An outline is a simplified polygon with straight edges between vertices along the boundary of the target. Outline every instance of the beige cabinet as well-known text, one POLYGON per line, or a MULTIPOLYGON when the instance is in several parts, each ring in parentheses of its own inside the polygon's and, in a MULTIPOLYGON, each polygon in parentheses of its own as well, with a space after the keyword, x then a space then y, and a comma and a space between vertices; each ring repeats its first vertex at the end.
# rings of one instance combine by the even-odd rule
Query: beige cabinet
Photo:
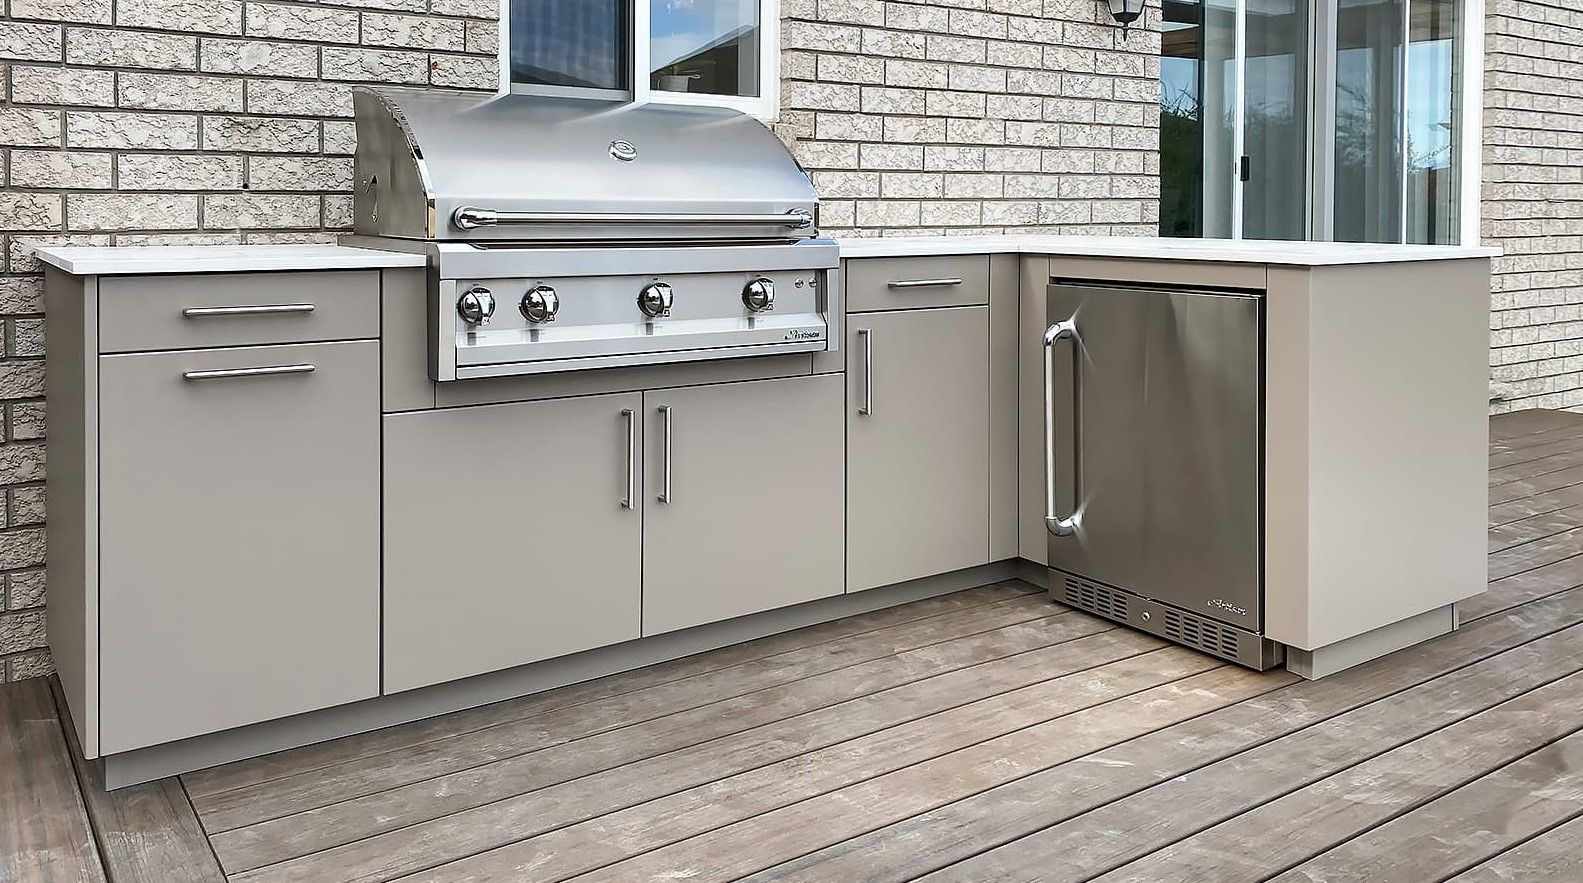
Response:
POLYGON ((842 378, 833 374, 650 391, 643 394, 647 443, 643 546, 643 634, 655 634, 843 593, 843 547, 842 378))
POLYGON ((396 692, 634 639, 640 635, 642 394, 631 393, 390 415, 385 417, 385 691, 396 692))
POLYGON ((988 563, 990 558, 989 307, 966 307, 873 313, 851 316, 848 333, 849 359, 847 398, 848 499, 847 504, 848 590, 857 591, 988 563))
POLYGON ((102 750, 114 753, 372 697, 379 693, 379 358, 377 341, 105 355, 99 361, 99 599, 102 750))

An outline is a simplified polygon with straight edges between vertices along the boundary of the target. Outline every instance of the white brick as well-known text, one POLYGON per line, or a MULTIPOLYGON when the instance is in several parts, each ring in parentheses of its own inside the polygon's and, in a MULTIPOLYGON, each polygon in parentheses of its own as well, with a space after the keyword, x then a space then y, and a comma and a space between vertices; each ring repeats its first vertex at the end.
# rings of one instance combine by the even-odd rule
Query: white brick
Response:
POLYGON ((192 228, 197 226, 198 196, 167 194, 70 194, 67 206, 69 225, 72 230, 101 231, 192 228))
POLYGON ((108 71, 51 67, 46 68, 17 66, 11 69, 12 100, 22 103, 86 106, 107 106, 114 103, 114 74, 108 71))
POLYGON ((11 17, 17 19, 30 19, 99 24, 109 24, 112 20, 112 0, 11 0, 9 7, 11 17))
POLYGON ((362 16, 361 42, 367 45, 418 49, 463 50, 465 39, 465 25, 462 21, 421 16, 366 12, 362 16))
POLYGON ((349 10, 269 3, 246 3, 246 36, 309 41, 319 43, 358 43, 358 13, 349 10))
POLYGON ((318 121, 266 117, 205 116, 202 123, 202 143, 205 150, 219 150, 276 153, 297 153, 312 152, 317 148, 319 125, 318 121))
POLYGON ((348 118, 352 116, 351 90, 349 86, 333 83, 262 80, 249 80, 246 84, 246 109, 248 113, 262 114, 323 116, 348 118))
POLYGON ((23 230, 34 231, 62 229, 62 199, 59 195, 0 191, 0 218, 4 218, 6 229, 14 231, 23 230))
POLYGON ((183 35, 160 34, 102 29, 71 28, 67 30, 66 47, 67 63, 83 65, 178 70, 197 70, 197 38, 183 35))
POLYGON ((350 155, 354 153, 356 144, 355 125, 351 123, 326 121, 322 124, 323 144, 323 152, 327 154, 344 155, 350 155))
POLYGON ((163 191, 229 189, 242 187, 242 159, 237 156, 209 154, 121 154, 116 161, 117 181, 121 190, 152 190, 163 191))
POLYGON ((60 111, 29 108, 7 107, 0 106, 0 145, 47 147, 60 145, 61 116, 60 111))
POLYGON ((121 106, 161 110, 223 111, 242 109, 243 85, 242 80, 220 77, 156 74, 124 73, 119 75, 119 102, 121 106))
POLYGON ((0 59, 35 61, 60 61, 62 57, 62 29, 59 25, 28 23, 0 20, 0 59))
POLYGON ((264 228, 288 228, 319 227, 322 218, 320 197, 313 195, 273 195, 242 193, 215 194, 204 197, 204 211, 203 226, 207 229, 264 228))
POLYGON ((251 158, 248 168, 248 187, 254 190, 318 191, 350 191, 352 181, 352 159, 337 157, 289 157, 260 156, 251 158))
POLYGON ((430 80, 433 85, 461 89, 495 89, 499 82, 500 72, 498 59, 491 57, 434 54, 429 57, 430 80))
POLYGON ((136 27, 187 32, 200 32, 235 35, 241 34, 243 4, 238 0, 116 0, 116 23, 122 27, 136 27))
POLYGON ((397 50, 357 49, 326 47, 322 51, 322 73, 325 78, 345 81, 418 84, 428 82, 428 54, 397 50))
POLYGON ((198 148, 198 132, 197 117, 162 113, 81 111, 67 113, 66 118, 67 144, 71 147, 134 149, 189 150, 198 148))
POLYGON ((318 75, 318 48, 301 44, 251 40, 236 40, 208 38, 201 41, 202 70, 212 73, 249 74, 310 78, 318 75))
POLYGON ((109 189, 112 184, 111 156, 103 153, 32 150, 13 150, 11 154, 10 179, 12 186, 24 188, 95 189, 109 189))

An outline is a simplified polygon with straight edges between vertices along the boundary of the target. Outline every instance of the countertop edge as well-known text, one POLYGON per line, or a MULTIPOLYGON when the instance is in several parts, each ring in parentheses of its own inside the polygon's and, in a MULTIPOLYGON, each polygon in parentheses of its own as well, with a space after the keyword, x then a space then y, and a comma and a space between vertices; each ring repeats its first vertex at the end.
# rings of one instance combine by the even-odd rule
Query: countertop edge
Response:
POLYGON ((311 270, 414 268, 426 266, 425 255, 338 245, 293 246, 287 245, 251 246, 161 246, 132 248, 104 247, 62 247, 40 246, 34 249, 33 255, 42 262, 72 275, 151 275, 166 274, 311 270))

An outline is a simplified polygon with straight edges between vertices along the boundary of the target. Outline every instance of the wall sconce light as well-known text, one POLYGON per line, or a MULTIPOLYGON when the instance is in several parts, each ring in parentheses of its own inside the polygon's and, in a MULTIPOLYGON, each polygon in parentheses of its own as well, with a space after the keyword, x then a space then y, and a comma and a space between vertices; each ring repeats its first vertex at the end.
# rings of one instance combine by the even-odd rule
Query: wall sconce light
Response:
POLYGON ((1141 17, 1146 0, 1105 0, 1112 18, 1122 27, 1124 34, 1129 26, 1141 17))

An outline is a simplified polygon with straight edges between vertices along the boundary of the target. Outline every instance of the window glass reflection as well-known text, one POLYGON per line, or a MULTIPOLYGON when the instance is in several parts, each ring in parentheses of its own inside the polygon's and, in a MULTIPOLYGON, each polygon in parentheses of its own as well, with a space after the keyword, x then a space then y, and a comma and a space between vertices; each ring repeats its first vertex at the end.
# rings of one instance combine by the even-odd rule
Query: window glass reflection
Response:
POLYGON ((630 0, 511 0, 509 25, 510 53, 510 75, 512 83, 618 90, 630 89, 627 65, 630 26, 627 11, 630 0))
POLYGON ((745 96, 759 96, 759 0, 650 0, 651 30, 651 88, 663 91, 745 96))

